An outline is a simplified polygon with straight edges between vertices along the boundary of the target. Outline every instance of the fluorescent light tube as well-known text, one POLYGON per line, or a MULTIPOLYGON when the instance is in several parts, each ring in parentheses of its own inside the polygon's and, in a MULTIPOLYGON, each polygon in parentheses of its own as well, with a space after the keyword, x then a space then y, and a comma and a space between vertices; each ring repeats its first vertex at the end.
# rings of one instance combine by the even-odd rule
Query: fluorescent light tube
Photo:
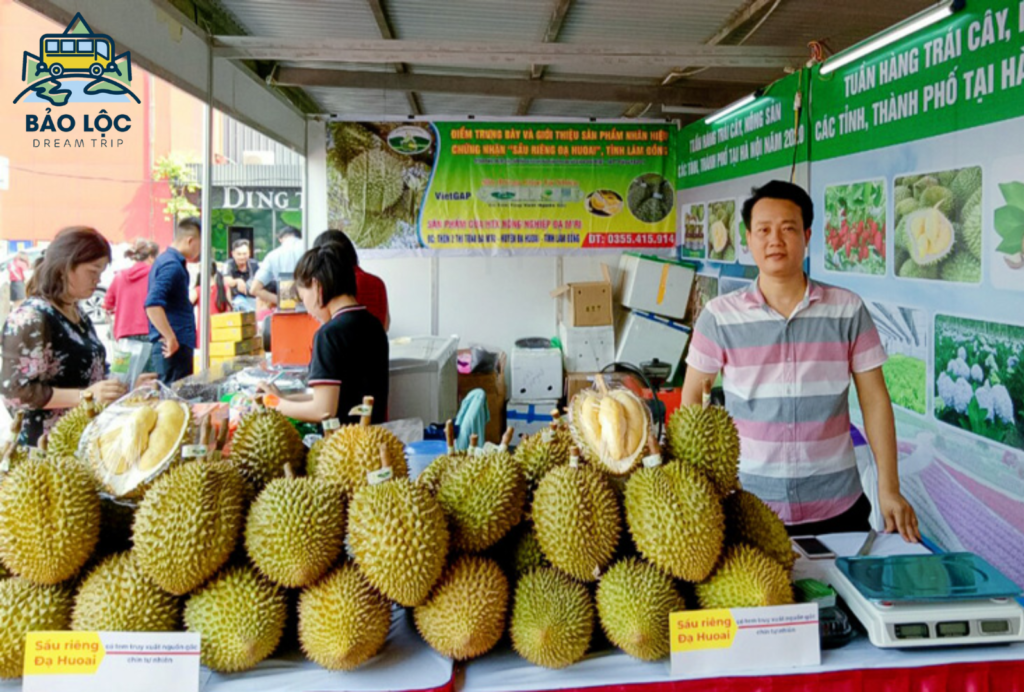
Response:
POLYGON ((752 103, 758 98, 758 94, 750 94, 722 109, 705 119, 705 124, 711 124, 743 108, 752 103))
POLYGON ((926 28, 953 15, 955 10, 952 1, 947 1, 936 7, 930 8, 910 18, 902 24, 898 25, 887 31, 826 61, 819 72, 824 76, 869 54, 926 28))

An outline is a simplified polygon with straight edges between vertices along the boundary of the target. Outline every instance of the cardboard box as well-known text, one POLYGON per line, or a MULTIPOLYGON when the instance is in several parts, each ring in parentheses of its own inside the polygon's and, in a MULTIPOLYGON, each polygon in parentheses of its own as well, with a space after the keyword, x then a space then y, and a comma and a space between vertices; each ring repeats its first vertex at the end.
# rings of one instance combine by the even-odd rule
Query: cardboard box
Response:
POLYGON ((233 357, 237 355, 246 355, 257 349, 261 349, 262 345, 262 337, 253 337, 237 342, 212 342, 208 345, 209 349, 209 353, 211 357, 233 357))
POLYGON ((565 395, 567 405, 579 391, 593 387, 595 379, 596 372, 575 372, 566 374, 565 385, 565 395))
POLYGON ((602 263, 603 281, 570 283, 562 286, 551 293, 551 297, 567 296, 569 303, 568 310, 563 312, 563 321, 572 326, 578 327, 595 326, 608 326, 613 324, 612 298, 613 294, 610 272, 607 266, 602 263))
POLYGON ((629 252, 620 256, 619 301, 626 307, 678 320, 685 318, 691 291, 696 275, 696 265, 668 258, 629 252))
POLYGON ((465 396, 471 391, 478 388, 485 390, 490 419, 486 427, 485 434, 486 441, 498 444, 506 426, 505 419, 506 413, 507 391, 505 375, 507 357, 504 352, 499 352, 494 372, 478 374, 474 373, 466 374, 458 373, 458 399, 460 407, 465 396))
POLYGON ((511 399, 518 401, 538 401, 558 399, 562 390, 563 375, 562 352, 545 339, 536 341, 549 343, 547 347, 532 347, 528 344, 534 340, 521 338, 514 346, 511 359, 511 399))
POLYGON ((691 330, 682 324, 653 314, 640 311, 632 311, 627 317, 618 337, 616 352, 616 361, 634 365, 639 368, 643 363, 657 359, 672 366, 672 378, 677 374, 682 356, 689 341, 691 330))
POLYGON ((563 322, 558 325, 566 372, 598 372, 615 361, 615 335, 613 326, 581 327, 570 326, 563 322))
POLYGON ((241 327, 247 325, 256 326, 256 313, 252 311, 245 312, 228 312, 210 315, 211 329, 217 329, 229 327, 241 327))
POLYGON ((257 335, 257 328, 255 324, 248 324, 230 327, 211 328, 211 337, 210 341, 218 343, 223 342, 237 342, 249 339, 257 335))
POLYGON ((524 438, 548 428, 552 420, 551 411, 557 407, 558 399, 534 402, 522 402, 510 401, 506 407, 507 425, 514 428, 513 445, 518 445, 524 438))

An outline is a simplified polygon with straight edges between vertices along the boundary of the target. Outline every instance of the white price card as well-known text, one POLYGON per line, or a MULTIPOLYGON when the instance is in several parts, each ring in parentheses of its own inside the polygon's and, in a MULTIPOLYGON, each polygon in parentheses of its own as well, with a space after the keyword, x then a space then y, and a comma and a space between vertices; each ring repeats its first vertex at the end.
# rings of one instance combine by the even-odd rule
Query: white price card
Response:
POLYGON ((819 613, 817 603, 767 607, 690 611, 674 613, 670 616, 671 668, 673 678, 695 678, 717 676, 741 670, 791 668, 820 665, 819 613))
POLYGON ((23 692, 135 692, 142 689, 148 692, 198 692, 200 667, 200 636, 196 633, 170 633, 62 632, 31 632, 27 634, 24 667, 23 692))

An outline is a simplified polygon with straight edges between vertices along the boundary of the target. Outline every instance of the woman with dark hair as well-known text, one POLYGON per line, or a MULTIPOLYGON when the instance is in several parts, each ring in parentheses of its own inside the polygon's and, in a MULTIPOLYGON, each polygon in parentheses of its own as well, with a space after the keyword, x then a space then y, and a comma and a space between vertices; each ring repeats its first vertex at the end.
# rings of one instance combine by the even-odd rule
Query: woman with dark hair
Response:
MULTIPOLYGON (((216 262, 211 261, 210 265, 210 315, 233 311, 224 275, 220 272, 216 262)), ((197 274, 194 285, 190 295, 192 303, 197 306, 197 326, 198 324, 198 310, 201 281, 201 276, 197 274)))
POLYGON ((319 247, 327 243, 337 243, 345 256, 355 269, 357 291, 355 295, 371 314, 378 318, 386 332, 390 327, 390 318, 387 291, 384 281, 377 276, 365 271, 360 267, 356 249, 350 238, 343 231, 335 229, 329 229, 320 234, 316 239, 313 247, 319 247))
POLYGON ((337 243, 325 243, 306 252, 298 263, 294 275, 299 294, 307 311, 323 324, 314 337, 308 384, 313 388, 313 394, 285 397, 272 385, 261 385, 261 389, 280 397, 278 408, 284 415, 299 420, 318 423, 329 417, 337 417, 344 423, 355 422, 349 415, 350 411, 361 403, 364 396, 374 396, 373 424, 386 422, 389 380, 389 343, 382 325, 355 297, 356 289, 355 272, 351 260, 337 243))
POLYGON ((145 310, 145 301, 147 293, 150 270, 160 250, 159 245, 153 241, 140 238, 125 254, 126 258, 135 261, 134 265, 116 274, 105 296, 104 308, 114 316, 113 335, 116 340, 127 339, 139 341, 149 341, 149 322, 145 310))
POLYGON ((110 403, 125 394, 125 387, 117 380, 108 378, 105 349, 87 315, 79 309, 78 302, 90 298, 111 258, 110 244, 93 228, 73 227, 62 230, 46 250, 44 258, 27 285, 27 300, 6 319, 2 339, 2 368, 0 372, 0 391, 9 410, 21 410, 26 414, 19 443, 35 447, 40 436, 50 428, 65 410, 77 405, 87 390, 97 402, 110 403))

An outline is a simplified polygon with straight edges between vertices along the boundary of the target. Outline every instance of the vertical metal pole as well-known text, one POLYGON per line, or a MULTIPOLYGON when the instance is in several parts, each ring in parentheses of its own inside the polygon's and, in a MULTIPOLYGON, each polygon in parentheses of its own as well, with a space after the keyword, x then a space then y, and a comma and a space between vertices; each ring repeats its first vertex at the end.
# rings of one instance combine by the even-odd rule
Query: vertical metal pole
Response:
POLYGON ((207 37, 207 57, 208 63, 207 86, 207 101, 204 115, 203 140, 203 173, 201 195, 201 240, 199 304, 200 308, 199 357, 200 369, 204 371, 209 368, 209 360, 210 292, 211 280, 209 268, 213 262, 212 249, 211 199, 212 195, 212 130, 214 95, 213 87, 214 71, 214 59, 212 51, 212 39, 207 37))
POLYGON ((309 185, 309 118, 305 118, 304 145, 304 154, 302 172, 302 203, 301 207, 302 215, 302 226, 299 230, 301 231, 304 242, 304 246, 307 250, 311 248, 314 240, 313 233, 309 218, 309 209, 310 209, 308 185, 309 185))

